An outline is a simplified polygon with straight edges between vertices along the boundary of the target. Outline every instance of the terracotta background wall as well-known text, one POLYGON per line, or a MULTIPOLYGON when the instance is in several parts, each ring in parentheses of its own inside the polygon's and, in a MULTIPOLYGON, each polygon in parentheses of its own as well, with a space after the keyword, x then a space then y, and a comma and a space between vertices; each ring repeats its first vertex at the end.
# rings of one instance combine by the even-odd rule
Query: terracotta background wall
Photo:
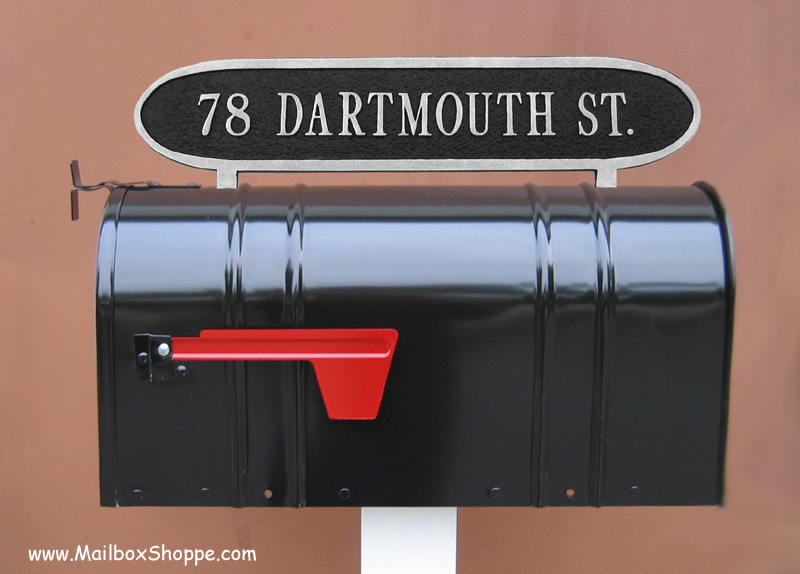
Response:
MULTIPOLYGON (((697 94, 704 114, 697 135, 682 151, 653 165, 619 173, 619 185, 689 184, 702 178, 717 186, 733 222, 738 279, 727 476, 727 505, 723 508, 462 509, 459 516, 459 573, 498 572, 749 572, 787 574, 800 571, 800 226, 800 193, 795 184, 800 157, 800 2, 643 2, 450 0, 253 2, 163 1, 112 2, 3 0, 0 4, 0 412, 0 572, 159 572, 177 569, 170 563, 30 564, 27 549, 114 545, 130 548, 163 544, 172 548, 255 548, 257 563, 205 564, 197 572, 353 573, 359 571, 359 511, 314 509, 103 508, 99 507, 94 334, 94 260, 104 193, 82 195, 82 220, 70 223, 68 162, 76 157, 82 161, 84 183, 109 179, 214 184, 214 174, 176 165, 152 152, 135 131, 132 114, 137 99, 151 83, 172 69, 207 60, 250 57, 448 56, 592 55, 630 58, 664 68, 683 79, 697 94)), ((323 183, 378 184, 580 183, 591 174, 460 174, 243 175, 240 181, 257 184, 323 183)))

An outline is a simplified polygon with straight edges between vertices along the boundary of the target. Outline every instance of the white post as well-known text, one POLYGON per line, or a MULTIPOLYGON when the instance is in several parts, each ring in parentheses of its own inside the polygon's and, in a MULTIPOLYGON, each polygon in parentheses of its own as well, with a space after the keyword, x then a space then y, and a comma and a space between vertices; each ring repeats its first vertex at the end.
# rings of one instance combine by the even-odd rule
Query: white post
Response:
POLYGON ((457 508, 451 507, 416 508, 383 508, 370 507, 362 508, 361 523, 361 574, 456 574, 457 508))

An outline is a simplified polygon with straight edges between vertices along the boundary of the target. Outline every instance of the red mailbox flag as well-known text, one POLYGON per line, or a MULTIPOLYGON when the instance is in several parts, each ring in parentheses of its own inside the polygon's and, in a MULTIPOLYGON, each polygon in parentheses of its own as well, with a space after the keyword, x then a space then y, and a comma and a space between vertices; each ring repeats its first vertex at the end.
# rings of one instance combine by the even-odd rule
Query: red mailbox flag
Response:
POLYGON ((177 361, 257 360, 262 361, 310 361, 314 367, 324 402, 330 418, 344 420, 371 420, 377 417, 398 336, 394 329, 220 329, 202 331, 198 337, 173 337, 172 360, 177 361))

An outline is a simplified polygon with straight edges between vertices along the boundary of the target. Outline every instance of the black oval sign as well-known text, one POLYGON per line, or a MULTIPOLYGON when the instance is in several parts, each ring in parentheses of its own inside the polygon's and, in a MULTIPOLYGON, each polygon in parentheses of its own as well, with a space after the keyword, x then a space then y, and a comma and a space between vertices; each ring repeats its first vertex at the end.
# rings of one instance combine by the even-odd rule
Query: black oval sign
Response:
POLYGON ((682 147, 695 134, 700 116, 698 100, 685 84, 665 71, 638 62, 605 58, 513 58, 509 59, 396 59, 240 60, 209 62, 176 70, 153 84, 141 98, 134 113, 138 131, 152 148, 169 158, 189 166, 218 170, 218 187, 235 187, 240 171, 416 171, 597 170, 599 185, 614 185, 616 170, 652 162, 682 147))

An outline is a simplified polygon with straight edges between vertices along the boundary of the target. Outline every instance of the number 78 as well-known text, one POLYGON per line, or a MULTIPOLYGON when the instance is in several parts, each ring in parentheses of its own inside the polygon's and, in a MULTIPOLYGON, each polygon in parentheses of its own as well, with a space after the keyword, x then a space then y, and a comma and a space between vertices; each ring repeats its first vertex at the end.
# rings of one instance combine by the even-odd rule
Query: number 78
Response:
MULTIPOLYGON (((250 117, 244 110, 249 106, 249 99, 244 94, 238 93, 233 93, 227 100, 227 108, 230 114, 225 123, 226 129, 229 134, 233 136, 243 136, 250 130, 250 117), (244 125, 240 131, 234 131, 232 123, 235 118, 240 120, 244 125), (237 107, 234 102, 235 98, 241 98, 241 106, 237 107)), ((201 94, 198 102, 198 106, 203 102, 209 100, 213 102, 203 125, 201 132, 204 137, 210 134, 212 121, 220 97, 220 93, 208 93, 206 94, 201 94)))

